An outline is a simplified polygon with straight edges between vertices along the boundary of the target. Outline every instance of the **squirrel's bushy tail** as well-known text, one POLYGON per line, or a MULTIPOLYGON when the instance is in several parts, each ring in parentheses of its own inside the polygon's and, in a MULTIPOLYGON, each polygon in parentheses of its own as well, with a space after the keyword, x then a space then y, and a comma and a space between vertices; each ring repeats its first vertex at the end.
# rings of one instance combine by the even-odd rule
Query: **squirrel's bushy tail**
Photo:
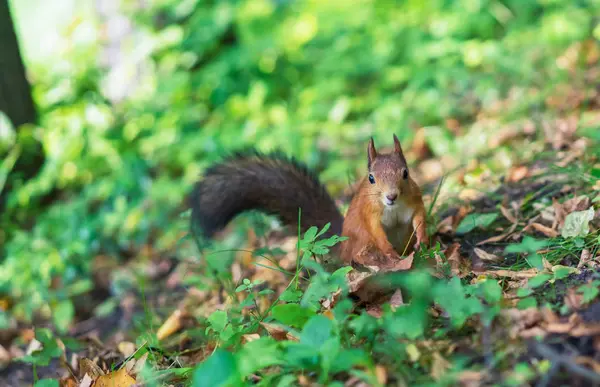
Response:
POLYGON ((321 228, 327 223, 332 223, 327 235, 335 234, 340 235, 342 231, 343 218, 334 201, 315 175, 303 164, 292 158, 288 158, 279 153, 263 154, 253 151, 251 152, 239 153, 213 166, 207 170, 203 179, 197 183, 191 196, 192 220, 199 228, 203 237, 208 239, 221 230, 235 217, 243 212, 251 210, 259 210, 265 213, 278 216, 286 225, 298 226, 298 209, 301 208, 301 228, 303 232, 313 225, 321 228))

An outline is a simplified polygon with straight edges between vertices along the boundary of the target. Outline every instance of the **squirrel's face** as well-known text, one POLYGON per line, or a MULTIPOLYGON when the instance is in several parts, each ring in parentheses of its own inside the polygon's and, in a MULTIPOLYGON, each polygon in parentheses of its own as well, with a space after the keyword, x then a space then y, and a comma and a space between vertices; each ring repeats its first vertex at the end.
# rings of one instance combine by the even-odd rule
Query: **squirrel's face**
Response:
POLYGON ((373 191, 373 195, 379 196, 382 202, 386 206, 394 206, 402 196, 408 189, 409 181, 409 171, 399 142, 395 134, 394 139, 395 147, 394 152, 387 154, 377 154, 374 144, 373 139, 370 140, 368 150, 368 166, 369 172, 368 179, 373 191))

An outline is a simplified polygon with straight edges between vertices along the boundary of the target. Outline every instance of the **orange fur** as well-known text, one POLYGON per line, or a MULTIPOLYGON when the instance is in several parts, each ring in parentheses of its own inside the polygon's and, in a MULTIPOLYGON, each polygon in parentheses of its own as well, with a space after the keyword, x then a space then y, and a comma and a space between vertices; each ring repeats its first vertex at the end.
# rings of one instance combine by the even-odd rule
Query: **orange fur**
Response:
POLYGON ((372 138, 368 149, 369 173, 374 177, 374 184, 370 182, 368 176, 363 179, 357 192, 352 200, 344 221, 342 235, 349 238, 342 243, 340 249, 340 257, 346 263, 353 261, 365 264, 370 255, 382 255, 389 259, 400 259, 400 254, 409 253, 419 247, 420 243, 427 243, 427 236, 425 224, 426 214, 420 189, 410 176, 400 144, 396 136, 394 135, 395 150, 391 153, 377 155, 372 138), (387 195, 393 196, 395 193, 397 197, 392 205, 384 203, 387 195))

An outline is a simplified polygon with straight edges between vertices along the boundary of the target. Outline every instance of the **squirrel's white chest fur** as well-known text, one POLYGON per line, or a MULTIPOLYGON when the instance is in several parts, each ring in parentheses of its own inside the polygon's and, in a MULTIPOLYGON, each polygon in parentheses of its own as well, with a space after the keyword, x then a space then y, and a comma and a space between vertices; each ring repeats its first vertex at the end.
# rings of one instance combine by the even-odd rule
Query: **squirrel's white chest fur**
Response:
POLYGON ((408 206, 402 201, 400 200, 393 206, 384 206, 382 215, 381 220, 382 225, 386 228, 393 228, 410 223, 413 217, 414 209, 408 206))
POLYGON ((381 221, 389 241, 398 252, 402 252, 406 248, 407 240, 409 237, 411 228, 410 225, 414 213, 414 209, 408 206, 403 201, 399 201, 393 206, 385 206, 382 214, 381 221))

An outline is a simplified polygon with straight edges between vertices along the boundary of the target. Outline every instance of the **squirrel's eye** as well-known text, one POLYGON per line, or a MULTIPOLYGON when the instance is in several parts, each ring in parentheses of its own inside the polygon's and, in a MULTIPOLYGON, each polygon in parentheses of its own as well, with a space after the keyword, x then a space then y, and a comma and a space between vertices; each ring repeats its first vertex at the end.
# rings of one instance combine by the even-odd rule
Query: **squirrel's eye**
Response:
POLYGON ((368 179, 369 177, 369 182, 372 184, 376 183, 375 182, 374 176, 371 174, 369 174, 368 179))
POLYGON ((402 170, 402 176, 404 180, 405 178, 405 181, 408 177, 408 171, 406 168, 402 170))

